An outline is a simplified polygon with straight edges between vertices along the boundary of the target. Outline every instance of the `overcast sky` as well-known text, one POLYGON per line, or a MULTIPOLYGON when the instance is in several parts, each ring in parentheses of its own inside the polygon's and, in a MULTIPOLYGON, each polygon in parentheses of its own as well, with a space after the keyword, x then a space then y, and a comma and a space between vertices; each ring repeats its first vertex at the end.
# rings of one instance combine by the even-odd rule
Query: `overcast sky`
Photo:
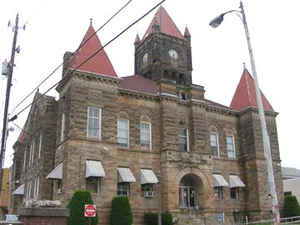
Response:
MULTIPOLYGON (((56 0, 12 0, 2 2, 0 13, 0 62, 10 58, 13 34, 7 26, 8 20, 14 22, 17 11, 20 15, 20 25, 26 24, 26 31, 19 31, 18 42, 22 50, 16 57, 10 106, 10 114, 17 113, 32 101, 32 96, 23 104, 15 110, 14 109, 21 99, 26 95, 58 65, 62 62, 62 58, 65 51, 74 51, 79 45, 90 23, 89 19, 93 17, 93 25, 96 30, 128 0, 112 0, 108 1, 96 0, 79 1, 69 0, 60 1, 56 0)), ((298 65, 300 48, 299 42, 300 0, 281 1, 277 0, 244 0, 245 8, 249 26, 260 87, 273 107, 279 114, 277 118, 280 152, 283 166, 296 167, 300 170, 300 149, 297 141, 299 137, 300 115, 298 65)), ((190 31, 192 39, 193 73, 193 83, 203 85, 206 91, 206 98, 225 105, 229 106, 243 70, 244 61, 251 72, 244 31, 240 18, 236 14, 226 15, 223 24, 215 30, 208 26, 210 20, 221 13, 231 9, 238 9, 239 0, 167 0, 163 5, 179 28, 183 32, 186 24, 190 31)), ((106 48, 107 53, 119 77, 133 75, 134 65, 134 40, 137 33, 143 36, 155 12, 147 17, 106 48)), ((103 45, 159 1, 155 0, 133 0, 125 10, 102 30, 98 34, 103 45)), ((10 132, 7 149, 5 166, 10 166, 13 155, 12 146, 21 131, 17 126, 23 127, 28 114, 27 109, 14 123, 8 126, 15 128, 14 132, 10 132)), ((6 79, 1 75, 0 80, 1 127, 2 123, 6 83, 6 79)), ((44 92, 61 78, 61 69, 40 88, 40 92, 44 92)), ((56 91, 50 91, 50 95, 57 96, 56 91)))

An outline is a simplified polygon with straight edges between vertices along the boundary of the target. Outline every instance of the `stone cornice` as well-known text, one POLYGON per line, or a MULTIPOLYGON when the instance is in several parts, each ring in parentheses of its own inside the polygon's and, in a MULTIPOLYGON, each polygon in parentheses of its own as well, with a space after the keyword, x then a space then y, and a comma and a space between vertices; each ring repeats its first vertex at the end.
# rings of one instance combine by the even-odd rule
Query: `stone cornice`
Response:
POLYGON ((65 76, 63 78, 55 89, 59 92, 61 92, 63 88, 70 79, 74 77, 80 78, 85 80, 94 81, 98 81, 105 82, 109 84, 119 86, 120 82, 120 78, 116 78, 104 75, 98 74, 89 73, 84 71, 77 70, 69 73, 65 76))
MULTIPOLYGON (((258 108, 254 107, 249 107, 243 110, 238 112, 238 115, 241 116, 249 112, 253 112, 258 113, 258 108)), ((278 112, 270 111, 265 111, 265 115, 270 116, 276 117, 279 113, 278 112)))

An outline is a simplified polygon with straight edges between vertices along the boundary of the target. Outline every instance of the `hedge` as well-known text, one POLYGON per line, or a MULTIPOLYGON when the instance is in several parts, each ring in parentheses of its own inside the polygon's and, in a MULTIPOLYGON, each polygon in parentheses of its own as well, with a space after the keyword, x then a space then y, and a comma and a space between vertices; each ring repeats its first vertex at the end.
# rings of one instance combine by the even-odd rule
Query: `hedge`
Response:
POLYGON ((283 217, 289 217, 300 216, 300 207, 298 202, 296 196, 290 195, 286 195, 284 201, 283 213, 283 217))
POLYGON ((91 196, 90 192, 89 192, 85 190, 77 190, 73 195, 67 206, 69 210, 69 215, 67 218, 67 225, 97 225, 98 223, 98 216, 96 213, 96 217, 92 217, 90 218, 84 217, 84 205, 87 204, 94 204, 91 196))
MULTIPOLYGON (((158 225, 158 215, 157 213, 149 212, 150 213, 145 213, 144 216, 144 220, 146 225, 158 225)), ((172 225, 173 217, 172 219, 172 214, 168 212, 164 212, 163 214, 162 212, 162 225, 172 225)))
POLYGON ((124 196, 119 196, 121 197, 117 197, 113 198, 111 206, 110 219, 110 225, 132 225, 133 221, 133 217, 131 209, 130 204, 128 197, 124 196))

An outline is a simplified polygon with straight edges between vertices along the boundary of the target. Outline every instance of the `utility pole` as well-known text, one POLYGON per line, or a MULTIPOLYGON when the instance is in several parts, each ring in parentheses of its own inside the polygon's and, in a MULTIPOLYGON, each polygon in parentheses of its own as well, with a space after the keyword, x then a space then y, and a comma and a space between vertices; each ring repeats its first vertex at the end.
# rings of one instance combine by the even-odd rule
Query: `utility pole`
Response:
POLYGON ((3 172, 2 168, 4 163, 6 146, 7 133, 8 113, 9 104, 12 79, 14 64, 14 60, 15 56, 17 39, 18 32, 19 26, 18 28, 19 15, 17 14, 15 21, 15 25, 13 28, 14 33, 12 49, 10 62, 8 64, 7 86, 6 91, 6 95, 4 113, 3 121, 2 136, 1 142, 0 163, 0 192, 2 189, 2 184, 3 172))

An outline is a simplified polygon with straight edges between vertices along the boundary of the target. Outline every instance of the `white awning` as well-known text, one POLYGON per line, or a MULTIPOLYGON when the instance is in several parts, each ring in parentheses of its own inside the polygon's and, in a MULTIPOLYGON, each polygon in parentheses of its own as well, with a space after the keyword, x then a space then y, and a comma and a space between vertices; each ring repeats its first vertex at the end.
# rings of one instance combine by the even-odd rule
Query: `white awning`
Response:
POLYGON ((154 184, 159 182, 155 174, 152 170, 148 169, 141 169, 141 184, 154 184))
POLYGON ((87 178, 92 177, 103 177, 105 176, 105 172, 101 162, 99 161, 87 160, 86 163, 86 173, 85 177, 87 178))
POLYGON ((24 195, 24 190, 25 184, 20 185, 15 191, 14 190, 12 194, 15 195, 24 195))
POLYGON ((63 163, 61 163, 50 172, 46 178, 47 179, 62 179, 63 177, 63 163))
POLYGON ((131 171, 129 168, 117 168, 119 174, 118 178, 119 176, 119 181, 117 182, 127 182, 131 183, 132 182, 136 182, 136 180, 131 171))
POLYGON ((241 187, 245 187, 245 185, 241 180, 239 177, 240 176, 234 175, 230 175, 230 188, 241 187))
POLYGON ((213 174, 214 182, 214 187, 220 187, 229 186, 229 185, 222 175, 217 174, 213 174))

